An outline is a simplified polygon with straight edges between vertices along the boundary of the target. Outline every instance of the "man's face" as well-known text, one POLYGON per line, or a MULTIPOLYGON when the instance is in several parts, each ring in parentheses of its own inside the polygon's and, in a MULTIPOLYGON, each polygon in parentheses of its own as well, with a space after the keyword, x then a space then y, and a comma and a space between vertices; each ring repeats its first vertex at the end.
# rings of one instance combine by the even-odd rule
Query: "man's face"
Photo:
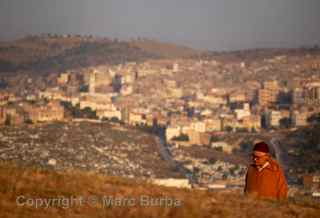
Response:
POLYGON ((258 151, 254 151, 252 154, 252 159, 255 165, 260 166, 261 166, 267 162, 269 158, 269 154, 267 153, 262 152, 258 151))

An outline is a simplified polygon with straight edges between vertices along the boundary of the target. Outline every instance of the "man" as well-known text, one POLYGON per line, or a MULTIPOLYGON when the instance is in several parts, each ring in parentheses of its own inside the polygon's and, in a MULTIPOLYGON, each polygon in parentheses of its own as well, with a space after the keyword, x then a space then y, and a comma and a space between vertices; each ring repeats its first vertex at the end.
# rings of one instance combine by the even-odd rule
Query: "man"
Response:
POLYGON ((287 198, 287 193, 288 189, 286 180, 283 171, 279 165, 275 160, 271 158, 269 151, 269 146, 264 142, 260 142, 254 145, 252 156, 252 160, 253 162, 249 165, 248 170, 246 175, 245 188, 244 190, 245 194, 250 195, 256 196, 260 198, 266 198, 273 199, 282 200, 287 198))

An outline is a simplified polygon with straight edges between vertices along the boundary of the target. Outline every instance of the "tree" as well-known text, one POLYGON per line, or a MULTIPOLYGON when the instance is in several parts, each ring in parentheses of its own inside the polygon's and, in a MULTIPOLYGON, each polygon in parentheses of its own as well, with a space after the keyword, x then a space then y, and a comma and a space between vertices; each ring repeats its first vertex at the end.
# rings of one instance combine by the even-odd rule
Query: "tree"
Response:
POLYGON ((9 114, 7 114, 5 121, 5 125, 8 126, 12 125, 11 124, 11 115, 9 114))
POLYGON ((307 118, 307 122, 311 124, 315 124, 320 123, 320 113, 315 113, 317 114, 314 114, 307 118))
POLYGON ((86 118, 93 119, 97 119, 96 112, 97 111, 93 111, 90 107, 86 107, 82 110, 80 111, 82 112, 84 117, 86 118))
POLYGON ((110 121, 112 122, 119 123, 121 121, 117 118, 119 117, 111 117, 110 121))
POLYGON ((29 124, 33 124, 33 121, 29 118, 25 120, 24 123, 29 124))
POLYGON ((212 135, 210 138, 210 145, 213 141, 214 142, 220 141, 220 137, 218 136, 212 135))
POLYGON ((242 141, 240 145, 241 151, 247 152, 245 151, 250 151, 252 147, 252 142, 250 141, 243 141, 243 143, 242 141))
POLYGON ((291 122, 290 118, 285 117, 281 119, 280 119, 279 123, 280 121, 280 127, 283 128, 289 128, 291 124, 291 122))
POLYGON ((208 160, 209 164, 215 164, 217 161, 217 159, 212 157, 213 158, 209 158, 208 160))
POLYGON ((228 174, 227 173, 223 173, 222 178, 224 180, 228 178, 228 174))
POLYGON ((221 152, 223 151, 223 148, 220 146, 216 147, 214 147, 215 150, 221 152))
POLYGON ((248 129, 246 128, 237 127, 236 130, 238 132, 248 132, 248 129))
POLYGON ((181 135, 173 137, 172 140, 177 141, 189 141, 189 136, 185 134, 181 134, 181 135))
POLYGON ((223 129, 228 132, 232 132, 233 130, 234 129, 230 126, 227 126, 223 129))
POLYGON ((251 130, 252 133, 257 133, 257 131, 255 127, 252 127, 251 130))
POLYGON ((81 85, 80 88, 80 92, 88 92, 89 90, 88 86, 89 87, 88 85, 81 85))

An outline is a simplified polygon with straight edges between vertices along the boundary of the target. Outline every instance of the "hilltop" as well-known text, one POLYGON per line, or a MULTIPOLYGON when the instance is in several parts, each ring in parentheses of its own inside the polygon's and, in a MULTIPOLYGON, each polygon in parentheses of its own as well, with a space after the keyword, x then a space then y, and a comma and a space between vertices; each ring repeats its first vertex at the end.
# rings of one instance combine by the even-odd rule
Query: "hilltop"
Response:
POLYGON ((29 71, 45 73, 46 72, 59 71, 69 69, 74 69, 102 64, 117 64, 129 61, 139 61, 151 58, 156 58, 155 55, 146 52, 136 47, 131 46, 129 43, 106 39, 95 39, 79 37, 43 36, 29 36, 19 40, 0 44, 0 68, 2 72, 6 72, 29 71))
POLYGON ((241 62, 245 62, 248 64, 255 61, 260 61, 277 56, 285 55, 297 57, 308 55, 320 55, 320 49, 316 47, 314 48, 297 48, 293 49, 285 48, 265 48, 245 50, 216 52, 190 48, 186 46, 145 38, 132 39, 127 41, 107 38, 100 38, 91 36, 69 35, 44 34, 42 35, 31 35, 14 41, 0 42, 0 74, 8 73, 11 74, 15 73, 28 72, 43 74, 68 70, 73 70, 100 65, 112 65, 121 64, 129 62, 143 62, 148 60, 171 59, 177 59, 216 60, 222 63, 241 62))
POLYGON ((0 72, 8 72, 27 71, 44 72, 59 71, 69 69, 74 69, 93 66, 101 64, 119 64, 127 62, 138 62, 150 59, 169 58, 179 58, 191 56, 198 54, 198 51, 182 46, 151 40, 147 40, 121 41, 117 39, 101 38, 95 38, 91 36, 73 36, 69 35, 65 36, 55 35, 37 35, 35 36, 28 36, 14 41, 4 42, 0 42, 0 72))
POLYGON ((156 55, 165 58, 187 58, 202 54, 203 51, 198 50, 183 46, 171 43, 160 42, 160 41, 149 39, 140 39, 138 40, 132 40, 128 43, 139 48, 140 48, 145 51, 156 55))
POLYGON ((51 170, 43 170, 35 168, 20 168, 3 162, 0 166, 0 205, 1 217, 96 217, 154 217, 158 218, 165 217, 276 217, 316 217, 320 212, 320 205, 312 205, 309 201, 295 202, 291 200, 283 202, 275 202, 268 200, 257 200, 245 197, 240 193, 233 192, 225 193, 162 187, 150 184, 144 181, 105 176, 89 172, 75 171, 56 172, 51 170), (120 199, 119 204, 113 205, 105 199, 120 199), (51 203, 45 206, 44 201, 51 203))

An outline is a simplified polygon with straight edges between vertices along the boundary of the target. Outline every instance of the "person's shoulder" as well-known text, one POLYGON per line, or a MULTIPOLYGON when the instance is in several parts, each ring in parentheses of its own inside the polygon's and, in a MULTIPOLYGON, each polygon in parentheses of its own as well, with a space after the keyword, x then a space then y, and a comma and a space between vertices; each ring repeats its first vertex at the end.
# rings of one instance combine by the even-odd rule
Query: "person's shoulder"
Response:
POLYGON ((269 169, 276 172, 280 172, 282 170, 280 165, 275 159, 271 158, 270 157, 269 163, 270 165, 268 167, 269 169))
POLYGON ((256 169, 255 165, 252 163, 251 163, 247 165, 247 172, 250 173, 256 169))

